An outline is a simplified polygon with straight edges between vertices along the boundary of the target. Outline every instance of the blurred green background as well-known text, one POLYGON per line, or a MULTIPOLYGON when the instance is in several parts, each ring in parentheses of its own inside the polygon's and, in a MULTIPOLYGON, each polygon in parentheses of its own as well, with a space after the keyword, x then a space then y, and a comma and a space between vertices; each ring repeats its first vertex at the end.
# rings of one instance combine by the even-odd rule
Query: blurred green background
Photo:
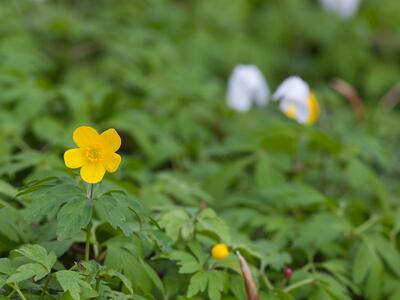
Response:
MULTIPOLYGON (((400 258, 397 234, 400 230, 399 176, 400 122, 397 107, 385 107, 384 97, 400 80, 400 2, 393 0, 364 0, 355 18, 345 20, 322 9, 317 0, 244 0, 52 1, 2 0, 0 6, 0 179, 2 206, 15 208, 16 219, 0 220, 1 250, 3 256, 20 244, 37 241, 37 235, 24 236, 16 222, 24 222, 18 214, 24 204, 12 202, 15 189, 32 179, 58 172, 76 174, 65 169, 61 154, 72 145, 71 133, 79 125, 90 125, 102 130, 113 126, 122 136, 122 166, 115 175, 107 175, 108 180, 132 193, 157 220, 172 211, 198 207, 202 199, 216 211, 230 233, 224 240, 233 246, 246 247, 248 258, 256 270, 266 270, 274 282, 280 282, 282 268, 291 265, 300 280, 313 275, 325 284, 296 290, 294 299, 400 299, 400 258), (322 108, 320 119, 314 127, 304 127, 283 117, 275 103, 243 114, 232 112, 226 105, 226 82, 236 64, 255 64, 260 68, 273 91, 288 75, 298 75, 304 78, 315 92, 322 108), (365 119, 358 123, 347 100, 332 88, 331 81, 339 77, 354 87, 363 100, 365 119), (9 230, 21 236, 14 239, 9 230)), ((169 289, 169 299, 185 299, 186 289, 185 285, 169 289)), ((167 287, 173 284, 164 273, 152 264, 167 287)), ((171 247, 186 249, 184 237, 171 247)), ((228 288, 223 294, 226 299, 237 299, 228 288)), ((396 93, 389 98, 397 102, 396 93)), ((170 265, 171 274, 178 272, 170 265)), ((260 290, 265 288, 259 278, 260 290)), ((144 295, 139 285, 137 293, 144 295)))

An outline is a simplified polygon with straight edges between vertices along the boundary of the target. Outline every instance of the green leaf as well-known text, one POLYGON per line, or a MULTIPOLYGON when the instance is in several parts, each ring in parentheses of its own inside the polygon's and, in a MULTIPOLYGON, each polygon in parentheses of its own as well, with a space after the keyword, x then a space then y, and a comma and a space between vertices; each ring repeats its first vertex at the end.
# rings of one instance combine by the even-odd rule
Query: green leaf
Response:
POLYGON ((269 300, 294 300, 294 298, 289 294, 281 290, 275 290, 269 293, 270 298, 267 299, 269 300))
POLYGON ((255 178, 257 186, 261 189, 265 188, 269 186, 273 186, 276 184, 280 184, 284 181, 284 177, 281 170, 277 168, 273 161, 273 157, 267 154, 264 154, 261 159, 257 161, 255 172, 255 178))
POLYGON ((208 279, 207 273, 203 271, 200 271, 192 276, 188 287, 187 294, 188 297, 192 297, 197 294, 201 292, 205 291, 206 287, 207 287, 208 279))
POLYGON ((24 220, 23 216, 20 211, 11 207, 0 208, 0 233, 10 240, 16 242, 29 242, 35 235, 28 223, 24 220))
POLYGON ((9 258, 0 258, 0 273, 10 275, 14 273, 16 269, 15 266, 9 258))
POLYGON ((184 226, 189 219, 189 216, 184 210, 180 209, 176 209, 170 211, 166 213, 160 218, 159 223, 160 226, 165 229, 167 235, 175 242, 178 240, 181 231, 184 226))
POLYGON ((179 266, 180 266, 179 273, 184 274, 189 274, 194 273, 202 269, 202 266, 196 258, 190 254, 187 253, 182 251, 174 251, 169 255, 169 259, 177 261, 179 266))
POLYGON ((371 267, 371 262, 370 257, 374 255, 375 255, 375 253, 371 251, 371 250, 365 243, 361 243, 358 247, 355 257, 352 270, 353 278, 354 282, 357 284, 361 283, 366 277, 371 267))
POLYGON ((7 283, 17 283, 28 279, 34 277, 34 280, 37 281, 41 279, 46 276, 49 272, 44 266, 38 263, 29 263, 21 266, 17 268, 17 273, 16 273, 12 275, 7 279, 7 283))
POLYGON ((254 157, 250 157, 228 163, 219 168, 216 173, 209 177, 205 185, 205 189, 211 193, 216 199, 222 199, 235 178, 239 177, 243 171, 248 165, 254 161, 254 157))
POLYGON ((45 216, 48 220, 54 218, 62 205, 74 198, 82 197, 84 192, 75 186, 74 184, 62 182, 61 180, 56 180, 55 182, 51 181, 47 184, 40 181, 32 186, 31 189, 22 190, 21 197, 25 197, 29 196, 32 200, 25 210, 24 215, 27 221, 32 222, 40 222, 45 216))
POLYGON ((393 247, 391 243, 382 237, 377 235, 375 235, 368 238, 373 244, 378 253, 383 259, 386 263, 389 268, 398 276, 400 276, 400 255, 398 251, 393 247))
POLYGON ((207 293, 210 300, 217 300, 221 299, 221 293, 224 289, 226 278, 226 274, 223 272, 215 270, 207 271, 208 272, 202 271, 196 273, 191 277, 187 293, 187 297, 192 297, 197 294, 203 292, 207 289, 207 293))
POLYGON ((20 248, 16 250, 16 252, 32 260, 41 264, 45 267, 48 272, 50 272, 52 268, 56 261, 56 256, 54 252, 52 252, 48 253, 46 249, 38 245, 25 245, 20 248))
POLYGON ((92 297, 96 296, 97 294, 93 289, 88 282, 84 281, 84 277, 82 274, 72 271, 67 270, 63 270, 55 273, 56 277, 62 288, 64 292, 69 292, 73 299, 77 300, 81 299, 87 299, 87 297, 81 297, 81 293, 84 293, 92 297))
POLYGON ((288 208, 309 206, 319 204, 324 202, 325 198, 323 195, 313 188, 304 184, 298 183, 285 183, 281 184, 278 184, 264 189, 260 191, 261 196, 267 200, 269 204, 278 207, 288 208))
POLYGON ((57 216, 57 235, 59 239, 63 240, 74 237, 77 234, 90 222, 92 214, 92 206, 86 198, 82 196, 69 200, 60 210, 57 216))
POLYGON ((118 236, 107 241, 107 251, 105 259, 105 266, 120 272, 129 279, 133 287, 134 291, 140 291, 144 293, 151 293, 154 283, 154 278, 150 278, 148 274, 149 272, 145 270, 141 261, 144 255, 143 252, 141 242, 135 234, 129 237, 118 236))
POLYGON ((204 233, 210 233, 216 236, 220 240, 229 243, 230 239, 230 232, 229 228, 225 222, 220 218, 216 214, 212 209, 207 208, 200 212, 197 218, 196 231, 204 233))
POLYGON ((132 233, 134 228, 133 223, 129 221, 128 217, 126 215, 126 207, 122 206, 118 201, 110 196, 103 196, 96 200, 95 204, 95 208, 101 220, 108 222, 114 229, 120 228, 125 236, 130 236, 132 233))
POLYGON ((220 300, 221 298, 221 294, 224 289, 224 287, 226 279, 225 273, 220 271, 212 270, 214 271, 211 271, 207 272, 208 278, 208 295, 210 299, 211 300, 220 300))
POLYGON ((121 273, 114 270, 107 270, 102 273, 103 276, 106 275, 113 277, 116 277, 121 280, 121 281, 128 290, 130 294, 134 294, 133 293, 132 285, 128 278, 121 273))
POLYGON ((15 188, 10 184, 2 180, 0 180, 0 194, 3 194, 9 197, 10 198, 14 198, 16 196, 17 192, 16 188, 15 188))
POLYGON ((161 291, 164 295, 165 291, 163 283, 158 275, 155 270, 152 269, 144 260, 140 259, 139 260, 144 270, 153 283, 158 289, 160 291, 161 291))

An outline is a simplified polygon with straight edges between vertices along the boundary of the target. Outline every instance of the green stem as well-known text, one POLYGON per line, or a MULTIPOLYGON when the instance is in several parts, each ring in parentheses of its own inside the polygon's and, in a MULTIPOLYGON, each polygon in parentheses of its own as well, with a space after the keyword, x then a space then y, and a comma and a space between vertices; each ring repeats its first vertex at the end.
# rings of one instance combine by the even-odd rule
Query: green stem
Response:
POLYGON ((274 287, 268 277, 266 273, 265 275, 264 267, 262 266, 261 265, 259 272, 261 276, 261 277, 264 282, 266 286, 269 290, 273 290, 274 288, 274 287))
MULTIPOLYGON (((87 226, 85 232, 86 230, 86 235, 85 250, 84 259, 85 261, 89 261, 90 247, 91 234, 92 222, 90 221, 87 226)), ((91 204, 92 204, 93 198, 93 191, 94 185, 92 184, 90 184, 89 189, 87 194, 87 198, 90 203, 91 204)))
POLYGON ((265 273, 263 269, 260 269, 260 274, 266 286, 269 290, 273 290, 274 288, 271 282, 268 277, 265 273))
POLYGON ((21 300, 27 300, 23 293, 22 293, 17 284, 16 282, 13 286, 13 287, 18 294, 20 296, 21 300))
POLYGON ((355 235, 359 235, 370 228, 371 227, 378 221, 379 221, 379 217, 375 215, 372 216, 372 217, 362 224, 356 228, 355 228, 353 232, 355 235))
POLYGON ((13 290, 6 296, 8 300, 9 298, 10 300, 11 296, 12 296, 16 293, 15 289, 11 289, 13 290))
POLYGON ((99 275, 97 276, 96 277, 96 284, 95 288, 97 292, 99 292, 100 284, 100 279, 101 279, 99 275))
POLYGON ((51 274, 49 274, 46 279, 42 292, 40 298, 40 300, 44 299, 44 297, 47 291, 51 276, 51 274))
POLYGON ((292 291, 305 285, 312 284, 316 282, 317 281, 313 278, 309 278, 295 283, 289 286, 284 289, 285 292, 288 293, 292 291))

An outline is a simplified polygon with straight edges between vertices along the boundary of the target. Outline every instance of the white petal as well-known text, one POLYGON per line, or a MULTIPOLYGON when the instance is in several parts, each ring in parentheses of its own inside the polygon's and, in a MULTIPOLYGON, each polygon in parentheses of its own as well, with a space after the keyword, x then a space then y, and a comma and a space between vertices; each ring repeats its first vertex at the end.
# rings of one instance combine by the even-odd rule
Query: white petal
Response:
POLYGON ((238 111, 246 111, 250 109, 253 103, 253 102, 260 106, 267 104, 270 92, 267 84, 260 70, 256 66, 250 65, 237 65, 231 75, 228 83, 227 100, 228 106, 238 111))
POLYGON ((309 114, 309 108, 306 102, 300 102, 288 100, 282 100, 280 103, 280 110, 287 115, 289 111, 294 105, 295 109, 295 113, 293 117, 289 116, 287 117, 290 117, 294 119, 298 122, 302 124, 304 124, 307 122, 309 114))
POLYGON ((320 0, 321 5, 322 5, 325 10, 333 12, 337 14, 341 17, 345 19, 354 16, 356 12, 357 12, 361 2, 360 0, 320 0))
POLYGON ((302 104, 297 106, 296 115, 296 119, 299 123, 304 124, 306 123, 309 117, 310 112, 307 104, 302 104))
POLYGON ((307 83, 298 76, 291 76, 283 81, 280 85, 276 91, 272 96, 274 100, 285 100, 293 102, 304 103, 307 101, 309 93, 309 87, 307 83))

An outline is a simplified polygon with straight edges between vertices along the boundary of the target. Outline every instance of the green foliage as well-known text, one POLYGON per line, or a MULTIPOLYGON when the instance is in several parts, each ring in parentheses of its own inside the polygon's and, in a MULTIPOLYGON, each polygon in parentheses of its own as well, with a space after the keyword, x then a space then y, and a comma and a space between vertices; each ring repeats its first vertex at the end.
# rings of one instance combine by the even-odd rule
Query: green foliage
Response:
POLYGON ((262 300, 400 299, 400 215, 398 174, 400 169, 400 121, 397 109, 400 72, 398 33, 399 2, 391 0, 364 0, 356 17, 346 20, 323 10, 318 1, 200 0, 81 1, 20 0, 0 2, 0 58, 0 258, 0 299, 124 299, 147 300, 246 299, 245 285, 236 252, 240 252, 246 259, 262 300), (272 91, 289 75, 299 75, 308 81, 321 106, 319 121, 313 126, 302 126, 286 118, 274 102, 242 114, 231 110, 225 104, 227 79, 236 64, 256 64, 264 74, 272 91), (122 137, 121 167, 92 189, 80 179, 78 170, 67 169, 62 160, 63 151, 72 147, 72 131, 80 125, 90 125, 99 130, 115 128, 122 137), (358 120, 349 102, 332 88, 331 81, 337 77, 352 85, 362 99, 363 120, 358 120), (210 255, 213 246, 221 242, 229 245, 230 255, 221 261, 210 255), (285 279, 284 270, 287 266, 295 271, 290 279, 285 279), (85 245, 90 245, 89 260, 85 260, 85 245))

